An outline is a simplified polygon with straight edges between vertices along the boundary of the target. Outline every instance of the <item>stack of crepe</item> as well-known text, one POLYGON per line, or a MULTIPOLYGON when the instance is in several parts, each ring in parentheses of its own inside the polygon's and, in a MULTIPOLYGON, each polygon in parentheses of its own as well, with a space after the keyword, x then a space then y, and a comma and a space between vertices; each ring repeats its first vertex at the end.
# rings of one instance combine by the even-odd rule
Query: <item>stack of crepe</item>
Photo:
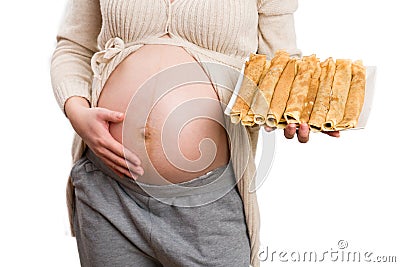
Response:
POLYGON ((276 52, 274 57, 270 61, 263 54, 251 54, 244 68, 244 76, 236 99, 230 113, 231 121, 236 124, 240 122, 247 127, 255 124, 266 125, 273 127, 283 128, 290 123, 298 124, 307 122, 313 132, 344 130, 356 127, 364 102, 366 79, 366 69, 360 60, 353 62, 348 59, 337 59, 336 63, 331 57, 322 62, 314 55, 305 56, 300 59, 293 58, 285 51, 281 50, 276 52))

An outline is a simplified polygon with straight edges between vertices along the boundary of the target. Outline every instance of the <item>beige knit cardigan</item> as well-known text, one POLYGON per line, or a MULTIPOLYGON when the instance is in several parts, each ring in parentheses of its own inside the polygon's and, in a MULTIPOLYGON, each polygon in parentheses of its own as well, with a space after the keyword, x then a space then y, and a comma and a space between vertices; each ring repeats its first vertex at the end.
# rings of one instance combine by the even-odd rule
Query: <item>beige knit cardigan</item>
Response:
MULTIPOLYGON (((68 0, 68 4, 57 35, 57 44, 51 62, 51 76, 54 95, 63 113, 65 101, 72 96, 80 96, 85 98, 95 107, 102 88, 111 73, 124 58, 146 44, 164 43, 183 47, 203 68, 214 84, 221 102, 226 106, 233 92, 220 87, 215 80, 222 73, 216 74, 205 62, 223 64, 239 72, 247 56, 251 53, 267 54, 269 59, 277 49, 286 49, 293 56, 300 56, 301 52, 297 49, 294 25, 293 13, 297 8, 297 0, 174 0, 172 4, 167 0, 68 0), (171 39, 158 38, 166 33, 170 33, 171 39)), ((248 127, 232 124, 228 116, 225 117, 226 129, 230 139, 231 157, 239 191, 243 201, 246 221, 251 244, 251 266, 258 267, 260 263, 258 257, 260 242, 259 238, 260 226, 259 208, 255 191, 250 190, 250 184, 255 174, 256 166, 254 160, 260 126, 248 127)), ((72 183, 68 178, 67 189, 67 200, 71 232, 75 236, 72 221, 74 205, 74 192, 72 183)), ((72 150, 72 162, 75 163, 82 155, 85 145, 81 138, 75 133, 72 150)), ((230 88, 234 88, 239 75, 227 73, 225 78, 230 88)))

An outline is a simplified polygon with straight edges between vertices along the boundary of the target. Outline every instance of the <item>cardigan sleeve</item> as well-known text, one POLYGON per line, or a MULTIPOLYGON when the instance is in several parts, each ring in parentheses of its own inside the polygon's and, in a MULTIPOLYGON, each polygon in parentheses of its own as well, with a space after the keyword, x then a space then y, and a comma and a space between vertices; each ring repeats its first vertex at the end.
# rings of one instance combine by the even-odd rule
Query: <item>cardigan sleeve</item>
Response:
POLYGON ((258 23, 258 54, 266 54, 269 59, 272 58, 276 50, 283 49, 289 52, 292 57, 301 57, 301 50, 297 48, 296 37, 293 13, 297 10, 298 2, 297 0, 258 0, 258 12, 259 16, 258 23))
POLYGON ((67 6, 56 37, 57 43, 51 59, 50 74, 54 95, 60 108, 65 114, 64 105, 68 98, 74 96, 80 96, 86 98, 90 104, 91 98, 91 91, 92 71, 90 61, 93 54, 98 51, 97 42, 97 38, 101 29, 101 14, 99 0, 68 0, 67 6))

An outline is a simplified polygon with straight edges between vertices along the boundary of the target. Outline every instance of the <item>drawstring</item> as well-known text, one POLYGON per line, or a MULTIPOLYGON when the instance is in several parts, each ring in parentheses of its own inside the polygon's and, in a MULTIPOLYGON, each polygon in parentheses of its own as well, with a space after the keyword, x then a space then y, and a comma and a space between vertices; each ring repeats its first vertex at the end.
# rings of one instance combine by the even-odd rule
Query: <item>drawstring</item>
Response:
POLYGON ((168 4, 168 14, 167 21, 165 29, 165 33, 168 33, 169 31, 169 27, 171 23, 171 19, 172 15, 171 17, 172 9, 172 5, 170 1, 171 0, 167 0, 168 4))
POLYGON ((123 40, 119 37, 115 37, 108 40, 105 45, 105 49, 98 52, 94 54, 91 60, 91 67, 93 71, 95 78, 100 78, 102 71, 102 63, 107 63, 118 54, 125 48, 125 44, 123 40))

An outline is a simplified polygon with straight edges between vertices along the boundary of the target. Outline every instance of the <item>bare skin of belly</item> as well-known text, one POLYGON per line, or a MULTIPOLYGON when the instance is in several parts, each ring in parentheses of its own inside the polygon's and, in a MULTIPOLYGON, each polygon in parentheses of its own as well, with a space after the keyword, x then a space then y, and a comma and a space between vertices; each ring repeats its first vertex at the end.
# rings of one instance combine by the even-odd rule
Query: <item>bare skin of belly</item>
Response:
MULTIPOLYGON (((211 83, 205 84, 189 84, 180 86, 166 94, 156 102, 152 97, 155 90, 162 89, 163 82, 151 90, 147 96, 139 101, 140 105, 130 106, 131 99, 147 79, 165 69, 179 64, 193 62, 198 65, 198 71, 204 73, 197 61, 181 47, 170 45, 144 45, 121 62, 112 73, 103 88, 97 106, 126 113, 129 105, 129 112, 125 116, 124 123, 110 123, 110 134, 127 148, 137 154, 141 161, 144 171, 144 175, 139 177, 138 181, 148 184, 180 183, 191 180, 228 163, 230 154, 227 134, 225 128, 220 123, 223 119, 223 111, 219 104, 217 95, 211 83), (191 114, 195 110, 208 118, 199 117, 182 122, 181 115, 191 114), (147 114, 143 114, 145 105, 154 105, 147 114), (145 124, 141 122, 147 116, 145 124), (201 99, 207 101, 197 101, 201 99)), ((163 38, 170 38, 167 34, 163 38)))

